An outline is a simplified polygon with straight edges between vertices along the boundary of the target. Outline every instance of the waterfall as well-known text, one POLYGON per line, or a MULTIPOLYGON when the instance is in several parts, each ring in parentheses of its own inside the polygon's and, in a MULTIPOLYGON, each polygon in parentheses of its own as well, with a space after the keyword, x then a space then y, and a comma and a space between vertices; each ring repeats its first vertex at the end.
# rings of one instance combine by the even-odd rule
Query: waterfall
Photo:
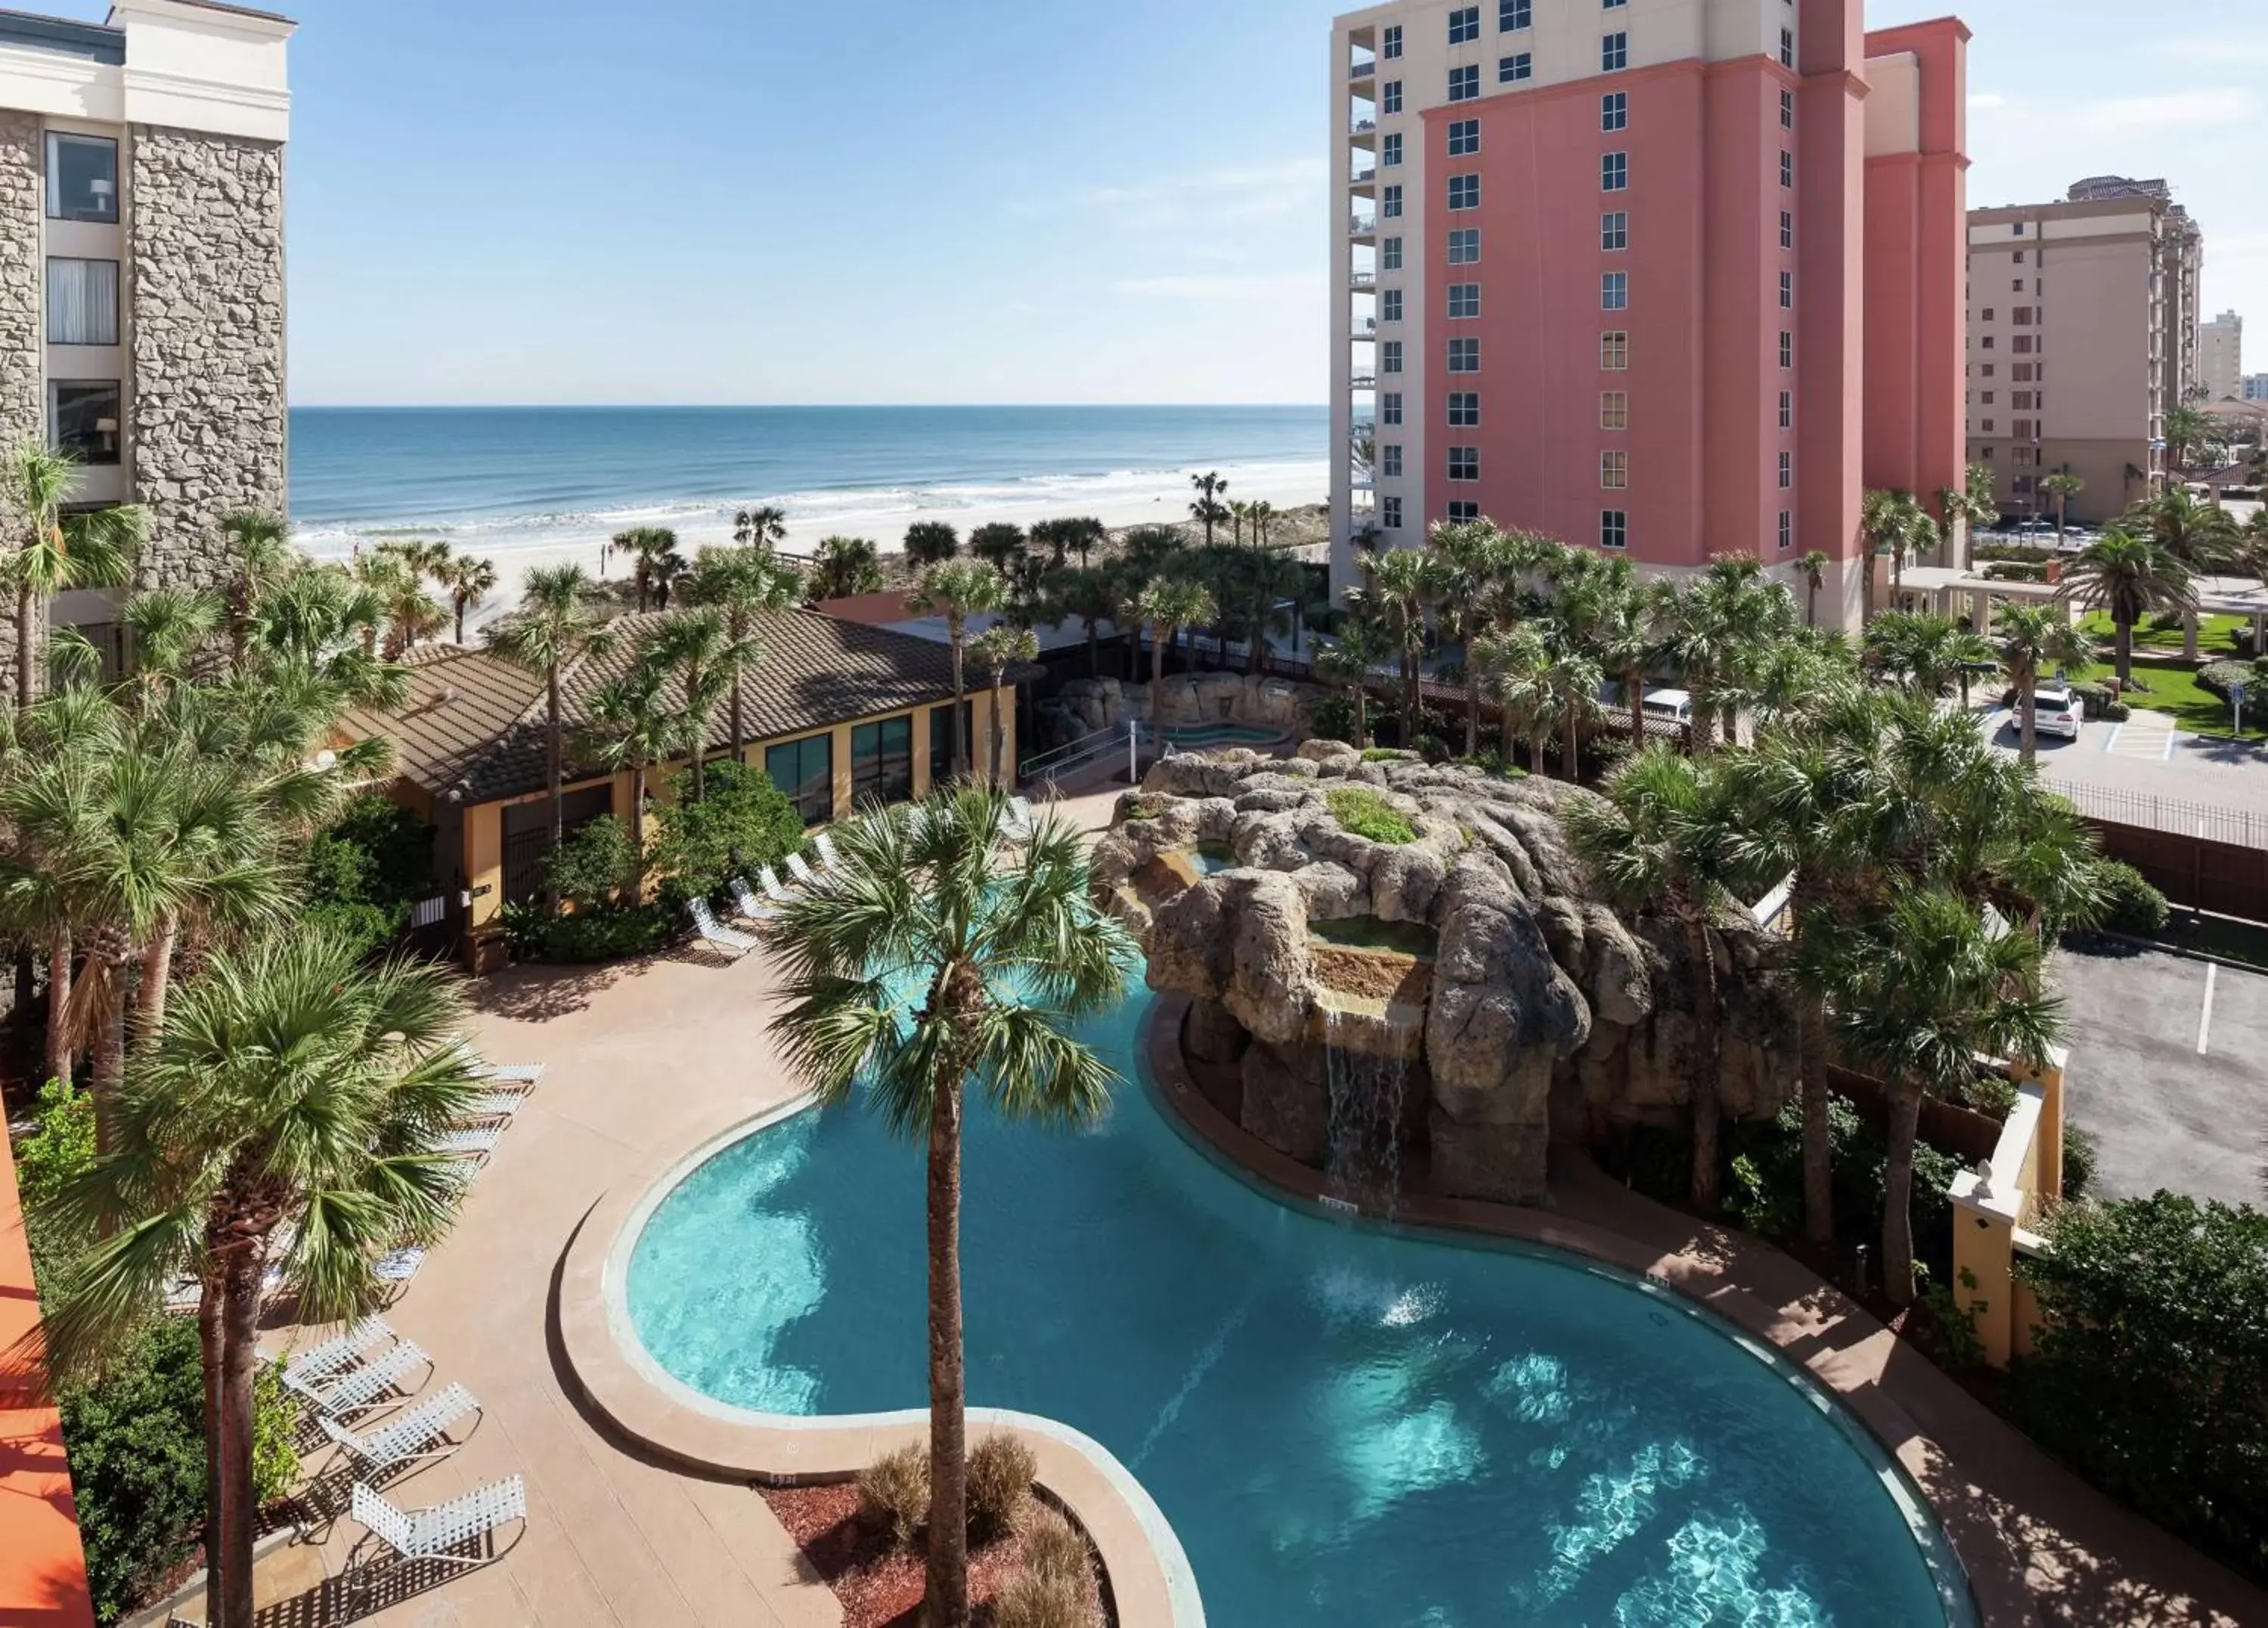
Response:
POLYGON ((1329 1156, 1325 1171, 1329 1196, 1362 1208, 1391 1214, 1397 1206, 1400 1181, 1402 1122, 1405 1105, 1408 1072, 1389 1016, 1368 1019, 1324 1008, 1324 1058, 1329 1112, 1329 1156), (1372 1029, 1384 1044, 1382 1055, 1348 1043, 1372 1029))

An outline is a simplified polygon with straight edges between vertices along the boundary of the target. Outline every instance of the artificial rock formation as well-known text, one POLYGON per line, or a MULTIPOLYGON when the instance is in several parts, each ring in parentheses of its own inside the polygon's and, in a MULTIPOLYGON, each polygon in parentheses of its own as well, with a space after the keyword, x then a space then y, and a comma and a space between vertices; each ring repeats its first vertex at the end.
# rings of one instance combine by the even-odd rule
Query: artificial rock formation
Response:
POLYGON ((1037 708, 1042 740, 1048 746, 1064 744, 1100 730, 1120 729, 1130 721, 1167 729, 1215 723, 1232 723, 1300 736, 1309 732, 1315 702, 1326 693, 1314 686, 1269 676, 1207 671, 1167 676, 1156 685, 1125 683, 1113 677, 1072 680, 1037 708))
MULTIPOLYGON (((1198 1060, 1241 1069, 1244 1126, 1292 1157, 1321 1166, 1332 1134, 1331 1071, 1351 1056, 1394 1061, 1429 1150, 1432 1187, 1449 1194, 1532 1204, 1544 1199, 1546 1152, 1552 1137, 1589 1139, 1621 1124, 1677 1118, 1690 1096, 1696 982, 1673 925, 1648 918, 1627 922, 1591 895, 1560 818, 1570 800, 1592 795, 1557 781, 1513 780, 1312 742, 1289 762, 1241 752, 1167 759, 1126 797, 1093 856, 1097 886, 1146 941, 1151 986, 1193 998, 1184 1043, 1198 1060), (1382 844, 1347 831, 1328 808, 1329 792, 1350 784, 1369 786, 1411 825, 1414 841, 1382 844), (1314 924, 1363 920, 1432 930, 1432 950, 1342 949, 1316 941, 1314 924), (1235 867, 1201 876, 1174 858, 1203 847, 1233 850, 1235 867), (1344 963, 1366 957, 1384 971, 1366 986, 1344 963)), ((1793 1074, 1793 1021, 1777 976, 1778 944, 1745 922, 1727 921, 1720 1097, 1727 1112, 1742 1117, 1776 1114, 1793 1074)))

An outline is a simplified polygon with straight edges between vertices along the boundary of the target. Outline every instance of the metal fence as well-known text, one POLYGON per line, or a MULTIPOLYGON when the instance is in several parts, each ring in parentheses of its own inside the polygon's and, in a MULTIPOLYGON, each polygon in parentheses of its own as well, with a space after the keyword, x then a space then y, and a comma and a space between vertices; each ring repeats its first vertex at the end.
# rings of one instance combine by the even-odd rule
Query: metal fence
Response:
POLYGON ((2268 849, 2268 811, 2198 804, 2135 791, 2059 781, 2052 788, 2067 798, 2089 819, 2240 847, 2268 849))

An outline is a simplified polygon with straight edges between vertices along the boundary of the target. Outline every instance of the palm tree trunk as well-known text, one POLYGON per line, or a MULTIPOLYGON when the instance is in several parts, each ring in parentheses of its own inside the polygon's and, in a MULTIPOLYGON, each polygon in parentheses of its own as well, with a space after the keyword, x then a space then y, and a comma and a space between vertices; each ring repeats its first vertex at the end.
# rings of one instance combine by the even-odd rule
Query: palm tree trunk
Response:
POLYGON ((1690 1096, 1693 1162, 1691 1177, 1691 1204, 1704 1216, 1716 1212, 1719 1200, 1719 1126, 1717 1084, 1721 1052, 1719 990, 1710 928, 1705 919, 1694 913, 1686 923, 1689 957, 1692 960, 1697 998, 1694 1016, 1697 1052, 1690 1096))
POLYGON ((163 1023, 169 986, 171 966, 179 934, 178 919, 169 916, 163 918, 143 954, 141 980, 138 994, 136 1040, 138 1049, 146 1050, 155 1045, 163 1023))
POLYGON ((2036 672, 2029 663, 2020 667, 2014 676, 2017 684, 2020 724, 2021 759, 2027 765, 2034 764, 2036 755, 2036 711, 2035 697, 2037 683, 2036 672))
POLYGON ((1355 746, 1359 751, 1367 749, 1367 695, 1366 686, 1359 681, 1352 687, 1354 715, 1355 746))
POLYGON ((951 662, 955 708, 954 776, 958 779, 968 774, 972 757, 972 744, 969 740, 966 696, 962 627, 956 623, 950 630, 951 662))
POLYGON ((1624 682, 1631 714, 1631 729, 1633 750, 1643 751, 1646 744, 1644 700, 1644 670, 1635 667, 1625 672, 1624 682))
POLYGON ((934 1083, 928 1152, 927 1213, 932 1492, 929 1517, 925 1614, 925 1628, 966 1628, 968 1622, 962 1309, 958 1252, 961 1183, 962 1082, 956 1067, 947 1065, 934 1083))
POLYGON ((1158 686, 1161 683, 1164 671, 1163 664, 1165 628, 1160 625, 1153 622, 1151 626, 1152 707, 1153 714, 1158 703, 1158 686))
POLYGON ((1572 783, 1580 781, 1580 713, 1571 707, 1565 724, 1565 778, 1572 783))
MULTIPOLYGON (((547 771, 549 811, 549 842, 554 853, 563 843, 563 747, 559 670, 556 663, 547 670, 548 715, 548 759, 547 771)), ((558 914, 560 898, 556 886, 546 884, 546 915, 555 917, 558 914)))
POLYGON ((466 602, 459 598, 455 602, 455 642, 461 647, 465 642, 465 633, 464 621, 466 612, 466 602))
POLYGON ((1881 1244, 1884 1293, 1894 1304, 1903 1307, 1912 1303, 1915 1293, 1910 1207, 1914 1158, 1922 1091, 1900 1082, 1893 1082, 1889 1093, 1881 1244))
POLYGON ((2117 674, 2123 687, 2131 682, 2133 621, 2122 615, 2116 624, 2115 663, 2117 674))
POLYGON ((123 991, 121 987, 125 955, 99 949, 91 952, 85 974, 100 979, 96 987, 100 1003, 97 1013, 91 1086, 96 1106, 98 1154, 111 1151, 112 1105, 124 1076, 126 1053, 123 991))
POLYGON ((996 672, 990 692, 990 778, 995 785, 1001 783, 1001 770, 1005 747, 1003 721, 1003 704, 1000 675, 996 672))
POLYGON ((221 1370, 216 1458, 220 1479, 217 1531, 208 1531, 208 1564, 217 1575, 218 1610, 211 1616, 212 1628, 254 1628, 253 1549, 256 1511, 253 1506, 254 1392, 257 1362, 257 1325, 265 1248, 239 1243, 226 1255, 222 1279, 221 1370))
POLYGON ((73 941, 70 932, 59 933, 49 946, 47 1022, 44 1061, 48 1077, 69 1081, 72 1074, 75 1051, 69 1039, 73 941))
POLYGON ((20 713, 28 710, 32 704, 35 652, 33 634, 34 601, 32 583, 27 580, 18 584, 16 620, 17 710, 20 713))
POLYGON ((641 762, 632 766, 632 805, 630 812, 630 844, 632 850, 632 906, 643 906, 645 862, 645 810, 646 766, 641 762))
POLYGON ((1807 593, 1807 608, 1806 621, 1808 627, 1816 627, 1815 610, 1818 584, 1815 582, 1808 583, 1807 593))
MULTIPOLYGON (((204 1531, 217 1534, 222 1528, 222 1495, 221 1431, 216 1426, 222 1415, 222 1378, 225 1368, 224 1300, 217 1275, 209 1271, 202 1273, 202 1288, 198 1314, 206 1477, 204 1531)), ((206 1622, 215 1624, 221 1622, 223 1567, 208 1566, 206 1592, 206 1622)))
POLYGON ((1531 774, 1540 778, 1545 776, 1545 744, 1549 730, 1539 728, 1531 730, 1528 738, 1531 774))

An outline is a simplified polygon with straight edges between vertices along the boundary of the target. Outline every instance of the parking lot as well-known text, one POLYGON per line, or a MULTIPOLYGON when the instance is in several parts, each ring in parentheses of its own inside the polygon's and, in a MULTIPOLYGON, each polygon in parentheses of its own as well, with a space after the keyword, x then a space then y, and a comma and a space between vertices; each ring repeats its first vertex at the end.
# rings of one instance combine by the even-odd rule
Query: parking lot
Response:
POLYGON ((2051 963, 2054 983, 2066 1001, 2071 1059, 2066 1107, 2068 1119, 2096 1138, 2100 1149, 2095 1191, 2102 1197, 2144 1196, 2163 1187, 2199 1198, 2261 1204, 2268 1161, 2268 976, 2159 951, 2110 945, 2088 954, 2059 950, 2051 963))

